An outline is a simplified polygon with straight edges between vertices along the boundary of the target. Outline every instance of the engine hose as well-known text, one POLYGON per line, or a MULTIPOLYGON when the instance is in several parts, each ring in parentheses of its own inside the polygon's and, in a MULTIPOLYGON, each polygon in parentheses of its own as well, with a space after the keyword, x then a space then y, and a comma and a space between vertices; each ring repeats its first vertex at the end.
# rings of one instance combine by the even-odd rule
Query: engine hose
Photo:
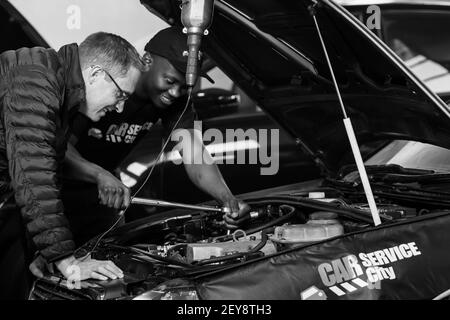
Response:
POLYGON ((213 272, 224 268, 223 267, 222 265, 205 265, 203 266, 198 266, 196 267, 183 270, 183 274, 188 277, 193 277, 201 275, 206 273, 213 272))
MULTIPOLYGON (((295 208, 291 206, 279 206, 282 207, 286 207, 290 209, 290 211, 284 215, 258 227, 245 231, 245 234, 249 235, 274 226, 282 223, 287 220, 289 220, 294 217, 295 213, 295 208)), ((233 239, 233 235, 232 234, 230 235, 226 235, 215 238, 216 241, 222 242, 229 241, 233 239)), ((243 234, 240 236, 235 236, 236 240, 237 239, 241 237, 244 236, 243 234)))
POLYGON ((168 258, 153 254, 151 254, 143 250, 135 248, 132 248, 132 251, 142 254, 159 261, 164 262, 171 264, 185 267, 189 267, 189 268, 193 267, 191 264, 173 259, 168 258))
MULTIPOLYGON (((263 204, 275 204, 279 203, 292 205, 297 207, 300 206, 317 210, 327 210, 347 217, 353 219, 373 224, 373 220, 368 212, 362 210, 358 210, 353 208, 347 208, 343 209, 339 208, 335 208, 328 206, 322 205, 319 203, 314 203, 311 201, 305 202, 308 200, 301 200, 290 197, 283 196, 279 196, 279 197, 267 199, 249 199, 245 201, 251 205, 252 203, 263 204)), ((382 220, 392 220, 392 218, 382 214, 379 215, 382 220)))
POLYGON ((138 253, 159 261, 162 262, 174 265, 191 268, 194 266, 190 264, 182 261, 181 261, 168 258, 153 254, 150 253, 144 250, 133 247, 129 247, 111 244, 108 244, 108 247, 126 251, 129 251, 133 253, 138 253))
POLYGON ((225 261, 232 260, 244 257, 247 253, 237 253, 235 254, 218 257, 211 258, 202 260, 198 262, 195 266, 201 266, 213 263, 223 262, 225 261))
POLYGON ((236 253, 236 254, 219 257, 212 258, 199 261, 196 266, 202 266, 208 264, 220 262, 223 262, 229 260, 245 257, 249 255, 257 252, 263 248, 266 244, 268 240, 267 229, 263 229, 262 232, 262 238, 260 242, 257 245, 247 252, 236 253))
POLYGON ((255 247, 248 251, 252 253, 253 253, 257 252, 263 248, 266 244, 268 240, 268 234, 267 236, 268 230, 271 228, 266 228, 268 229, 263 229, 261 233, 261 241, 255 247))

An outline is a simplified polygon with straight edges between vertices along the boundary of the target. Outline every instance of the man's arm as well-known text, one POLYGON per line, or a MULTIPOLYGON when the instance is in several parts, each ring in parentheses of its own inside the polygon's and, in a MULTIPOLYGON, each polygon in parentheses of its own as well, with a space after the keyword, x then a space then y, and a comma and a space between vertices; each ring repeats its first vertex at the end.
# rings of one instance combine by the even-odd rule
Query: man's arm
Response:
MULTIPOLYGON (((229 189, 220 172, 216 164, 215 164, 211 158, 211 162, 203 162, 200 164, 195 164, 189 161, 184 161, 184 166, 187 173, 191 181, 199 188, 213 197, 213 198, 222 203, 226 203, 229 199, 234 198, 234 196, 229 189)), ((206 151, 205 153, 205 157, 210 157, 206 151)))
POLYGON ((174 148, 179 151, 182 156, 185 169, 191 181, 199 188, 210 195, 225 207, 227 207, 231 210, 231 214, 223 216, 228 227, 235 227, 236 220, 246 214, 250 210, 249 206, 242 201, 238 200, 231 192, 223 178, 217 166, 206 149, 200 136, 195 130, 189 130, 190 135, 190 139, 189 143, 181 143, 174 148), (200 161, 193 161, 195 160, 202 160, 200 161))
POLYGON ((88 161, 84 158, 81 155, 78 151, 74 146, 75 142, 75 138, 72 134, 67 146, 67 150, 65 156, 65 160, 64 175, 69 178, 87 182, 96 183, 97 181, 97 176, 100 172, 105 170, 99 166, 93 163, 88 161))
POLYGON ((58 132, 57 120, 60 116, 59 106, 61 99, 59 91, 59 86, 52 72, 43 67, 31 65, 28 69, 22 68, 26 74, 15 75, 9 79, 9 86, 3 99, 3 123, 5 130, 5 140, 9 172, 12 187, 15 193, 15 199, 24 219, 29 234, 37 249, 39 254, 30 266, 30 271, 36 276, 42 276, 44 266, 53 260, 65 277, 70 276, 67 265, 78 264, 82 276, 103 279, 107 276, 115 278, 124 274, 111 261, 101 261, 90 259, 86 261, 79 261, 72 256, 75 246, 64 211, 60 193, 58 171, 57 149, 62 146, 57 146, 57 135, 64 132, 58 132), (29 93, 23 88, 32 88, 33 92, 29 93))
POLYGON ((4 98, 4 122, 6 146, 11 184, 15 192, 15 198, 27 225, 27 229, 35 245, 45 259, 52 259, 72 252, 75 247, 68 224, 63 212, 63 206, 60 196, 60 190, 57 184, 58 179, 57 174, 58 165, 56 150, 57 131, 56 120, 59 115, 59 98, 58 85, 55 78, 42 78, 48 72, 43 68, 43 70, 29 71, 26 75, 11 79, 11 83, 20 83, 20 86, 10 86, 4 98), (35 92, 29 95, 22 88, 33 88, 35 92))
POLYGON ((126 207, 130 204, 130 191, 123 183, 112 174, 98 165, 87 160, 81 156, 77 149, 72 145, 76 143, 76 137, 72 136, 68 144, 65 159, 65 175, 70 178, 97 184, 99 192, 100 203, 118 209, 126 207))

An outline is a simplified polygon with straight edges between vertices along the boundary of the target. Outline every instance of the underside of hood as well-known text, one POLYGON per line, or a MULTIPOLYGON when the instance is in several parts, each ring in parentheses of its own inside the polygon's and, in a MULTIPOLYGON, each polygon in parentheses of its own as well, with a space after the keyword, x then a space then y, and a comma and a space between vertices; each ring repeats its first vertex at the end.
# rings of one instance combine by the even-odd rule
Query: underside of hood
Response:
MULTIPOLYGON (((302 148, 329 172, 336 172, 341 165, 353 162, 343 123, 343 116, 314 21, 311 14, 315 14, 324 39, 348 115, 352 120, 360 146, 375 141, 399 139, 415 140, 450 148, 450 109, 419 80, 414 76, 394 53, 347 11, 331 1, 295 0, 216 0, 214 16, 209 36, 204 41, 205 50, 220 67, 284 128, 296 138, 302 148)), ((140 0, 171 24, 180 24, 180 10, 178 1, 140 0)))

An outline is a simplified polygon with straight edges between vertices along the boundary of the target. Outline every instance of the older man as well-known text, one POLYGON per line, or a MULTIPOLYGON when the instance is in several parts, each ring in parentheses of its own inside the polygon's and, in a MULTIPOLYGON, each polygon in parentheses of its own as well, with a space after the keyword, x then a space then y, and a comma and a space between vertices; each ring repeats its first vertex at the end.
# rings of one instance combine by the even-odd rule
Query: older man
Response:
POLYGON ((113 34, 99 32, 89 36, 80 45, 72 44, 64 46, 58 51, 37 47, 6 51, 0 55, 0 195, 3 207, 0 211, 0 299, 25 298, 27 290, 25 262, 29 259, 28 253, 35 253, 29 270, 39 278, 52 261, 64 277, 68 277, 72 266, 77 265, 82 280, 90 277, 100 279, 122 277, 122 271, 110 261, 100 261, 85 257, 82 261, 73 256, 74 244, 60 196, 60 176, 69 130, 69 123, 78 110, 93 121, 97 121, 111 110, 122 111, 124 101, 134 90, 143 67, 138 53, 125 39, 113 34), (27 241, 35 250, 27 250, 27 241), (22 223, 27 225, 23 231, 22 223))

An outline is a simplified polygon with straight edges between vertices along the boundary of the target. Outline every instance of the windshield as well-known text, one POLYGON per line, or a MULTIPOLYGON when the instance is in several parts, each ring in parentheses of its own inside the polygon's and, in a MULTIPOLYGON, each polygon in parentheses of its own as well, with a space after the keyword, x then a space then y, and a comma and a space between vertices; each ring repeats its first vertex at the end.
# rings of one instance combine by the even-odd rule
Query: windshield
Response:
POLYGON ((450 64, 450 34, 441 30, 448 30, 450 23, 450 12, 447 10, 436 10, 420 8, 414 9, 386 10, 383 14, 384 37, 386 42, 405 62, 417 76, 433 90, 440 94, 450 94, 449 84, 450 76, 449 72, 450 64))
POLYGON ((382 149, 368 160, 366 161, 365 165, 381 165, 396 164, 406 168, 432 170, 441 173, 450 173, 450 150, 429 144, 413 141, 395 140, 382 149))

